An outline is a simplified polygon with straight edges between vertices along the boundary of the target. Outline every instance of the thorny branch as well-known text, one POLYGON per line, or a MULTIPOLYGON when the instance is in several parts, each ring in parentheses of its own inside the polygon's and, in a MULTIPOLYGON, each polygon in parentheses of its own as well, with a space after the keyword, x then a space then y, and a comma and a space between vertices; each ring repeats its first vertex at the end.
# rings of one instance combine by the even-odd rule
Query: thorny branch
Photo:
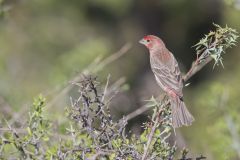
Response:
MULTIPOLYGON (((103 94, 99 93, 98 86, 98 82, 96 81, 96 77, 89 76, 85 76, 82 81, 76 83, 72 83, 79 88, 80 97, 71 103, 72 105, 68 111, 71 119, 77 123, 79 127, 78 133, 85 134, 89 136, 90 140, 94 143, 94 145, 88 146, 89 150, 82 150, 82 157, 87 154, 96 152, 92 158, 96 157, 110 154, 114 153, 118 158, 122 159, 133 152, 130 145, 125 147, 126 151, 124 152, 120 149, 123 142, 119 144, 118 140, 124 141, 126 140, 125 131, 126 122, 124 119, 119 121, 115 124, 112 120, 112 117, 106 105, 106 95, 109 82, 109 76, 107 82, 104 88, 103 94), (102 154, 106 152, 108 154, 102 154)), ((68 129, 72 133, 76 134, 76 130, 68 129)), ((132 157, 136 157, 138 155, 132 155, 132 157)), ((74 138, 73 142, 77 140, 74 138)))
MULTIPOLYGON (((89 65, 89 67, 80 73, 71 80, 72 82, 76 82, 80 80, 82 74, 89 74, 91 70, 92 75, 93 74, 98 72, 111 63, 115 61, 119 58, 121 57, 129 51, 132 45, 130 43, 126 43, 122 48, 105 59, 103 61, 99 62, 98 61, 93 63, 94 64, 89 65), (94 68, 91 67, 94 66, 94 68), (99 67, 96 67, 97 66, 99 67)), ((48 108, 52 106, 54 104, 62 97, 68 93, 73 87, 73 85, 67 85, 46 105, 46 108, 48 108)))
MULTIPOLYGON (((80 73, 70 80, 75 82, 80 80, 82 74, 89 74, 90 72, 94 74, 96 74, 107 66, 115 61, 126 54, 131 48, 131 43, 127 43, 121 47, 118 51, 112 54, 108 57, 105 59, 101 61, 100 57, 96 58, 89 66, 80 73), (99 67, 94 67, 97 66, 99 67)), ((68 93, 73 87, 73 85, 71 85, 67 84, 67 85, 62 88, 63 87, 57 87, 62 89, 59 92, 58 88, 54 93, 58 93, 46 104, 46 108, 50 108, 52 106, 68 93)), ((26 113, 28 109, 28 105, 24 105, 21 109, 18 114, 14 115, 12 119, 11 119, 9 123, 12 124, 18 120, 26 113)), ((122 78, 117 82, 122 83, 123 83, 126 81, 122 78)))

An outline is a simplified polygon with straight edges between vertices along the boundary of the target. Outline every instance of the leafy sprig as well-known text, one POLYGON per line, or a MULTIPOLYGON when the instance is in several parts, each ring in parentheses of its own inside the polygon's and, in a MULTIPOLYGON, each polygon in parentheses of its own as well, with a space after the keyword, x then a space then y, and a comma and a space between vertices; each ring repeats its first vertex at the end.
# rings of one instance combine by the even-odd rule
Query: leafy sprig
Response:
POLYGON ((1 149, 0 156, 2 155, 0 158, 6 159, 8 158, 3 155, 8 155, 9 154, 15 159, 16 157, 20 157, 23 159, 44 159, 44 157, 46 149, 46 144, 49 139, 50 131, 50 123, 45 117, 43 114, 43 110, 45 105, 45 98, 41 95, 34 99, 34 101, 32 107, 33 109, 29 114, 28 124, 27 124, 26 128, 22 128, 18 130, 18 131, 11 127, 9 123, 8 123, 6 119, 5 121, 9 129, 4 135, 0 137, 0 147, 1 149), (16 150, 15 154, 11 154, 12 150, 16 150), (14 146, 14 148, 9 148, 10 146, 14 146))
POLYGON ((222 55, 224 54, 226 49, 228 48, 236 45, 238 36, 238 32, 236 30, 229 27, 227 25, 223 28, 220 26, 216 24, 212 24, 216 27, 216 30, 215 31, 211 31, 195 45, 194 45, 197 55, 198 59, 198 63, 200 63, 207 59, 207 57, 211 56, 215 61, 214 67, 216 65, 217 65, 221 64, 224 68, 223 62, 223 58, 222 55))

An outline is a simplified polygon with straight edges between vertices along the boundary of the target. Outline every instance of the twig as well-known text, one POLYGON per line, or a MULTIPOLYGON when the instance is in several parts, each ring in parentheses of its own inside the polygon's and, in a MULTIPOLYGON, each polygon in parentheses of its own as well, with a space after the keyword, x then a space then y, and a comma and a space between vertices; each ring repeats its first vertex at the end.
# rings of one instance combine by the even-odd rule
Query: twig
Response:
POLYGON ((158 127, 159 123, 158 122, 160 119, 159 112, 156 119, 156 120, 153 127, 152 128, 150 133, 148 139, 146 147, 144 147, 144 153, 142 159, 142 160, 146 160, 148 153, 148 151, 150 147, 153 137, 154 134, 157 127, 158 127))
POLYGON ((107 80, 104 90, 103 95, 101 101, 103 104, 105 96, 106 95, 109 82, 110 78, 110 73, 107 78, 107 80))
POLYGON ((91 72, 95 73, 101 70, 106 66, 115 61, 121 57, 125 54, 130 50, 132 46, 131 43, 126 43, 121 49, 105 59, 98 65, 99 66, 94 68, 96 69, 91 72))
POLYGON ((149 110, 151 108, 147 105, 143 105, 143 106, 137 109, 124 117, 126 120, 127 121, 128 121, 134 118, 139 115, 140 115, 145 112, 149 110))
POLYGON ((194 63, 194 64, 188 72, 183 77, 183 82, 186 82, 194 75, 199 71, 206 65, 211 61, 214 59, 210 56, 206 58, 204 62, 200 63, 199 63, 197 59, 194 63))
MULTIPOLYGON (((14 128, 14 132, 15 131, 19 133, 26 133, 26 130, 22 128, 14 128)), ((0 132, 4 132, 2 133, 7 132, 12 132, 12 128, 0 128, 0 132)), ((8 124, 10 125, 9 122, 8 124)))
POLYGON ((168 100, 160 106, 159 105, 159 109, 157 113, 156 118, 153 123, 154 123, 153 128, 152 126, 151 131, 148 137, 148 139, 146 147, 144 147, 144 153, 142 157, 142 160, 146 160, 148 155, 148 152, 150 148, 153 138, 154 134, 160 123, 159 124, 160 118, 160 114, 161 114, 163 110, 162 107, 166 106, 170 101, 168 100))
MULTIPOLYGON (((13 143, 15 146, 20 152, 23 158, 26 158, 27 156, 26 152, 25 151, 25 150, 21 144, 20 140, 19 142, 20 144, 19 146, 15 140, 13 143)), ((6 124, 7 124, 8 128, 12 131, 11 132, 17 141, 19 139, 19 135, 18 134, 15 130, 15 129, 12 128, 6 119, 4 119, 6 124)))
MULTIPOLYGON (((213 59, 209 54, 206 58, 206 56, 208 51, 207 49, 203 52, 202 52, 200 57, 199 58, 197 53, 197 57, 192 66, 185 76, 183 76, 183 82, 186 82, 187 81, 194 75, 199 71, 207 64, 213 59), (205 61, 202 61, 203 60, 205 61)), ((208 47, 213 48, 211 47, 216 47, 217 40, 216 40, 208 47)))
MULTIPOLYGON (((121 49, 104 60, 97 65, 99 66, 94 68, 96 69, 92 70, 92 73, 95 73, 101 70, 105 67, 119 58, 129 51, 131 47, 131 45, 130 43, 126 43, 121 49)), ((49 108, 50 107, 54 104, 63 96, 71 90, 74 86, 72 85, 68 85, 60 91, 52 100, 47 103, 45 108, 49 108)), ((90 71, 85 70, 79 74, 70 81, 72 82, 76 82, 80 80, 83 73, 87 73, 90 71)))

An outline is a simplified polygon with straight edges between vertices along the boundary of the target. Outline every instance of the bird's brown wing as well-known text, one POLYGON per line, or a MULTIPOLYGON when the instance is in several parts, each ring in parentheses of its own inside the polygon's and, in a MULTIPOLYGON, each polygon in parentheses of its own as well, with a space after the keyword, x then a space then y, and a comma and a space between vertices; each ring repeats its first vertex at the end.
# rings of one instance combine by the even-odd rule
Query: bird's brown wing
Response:
POLYGON ((183 87, 181 73, 179 69, 177 64, 176 63, 171 67, 173 68, 166 67, 168 66, 160 65, 154 65, 153 63, 151 67, 156 79, 158 83, 163 89, 166 88, 173 90, 178 96, 182 97, 182 89, 183 87))

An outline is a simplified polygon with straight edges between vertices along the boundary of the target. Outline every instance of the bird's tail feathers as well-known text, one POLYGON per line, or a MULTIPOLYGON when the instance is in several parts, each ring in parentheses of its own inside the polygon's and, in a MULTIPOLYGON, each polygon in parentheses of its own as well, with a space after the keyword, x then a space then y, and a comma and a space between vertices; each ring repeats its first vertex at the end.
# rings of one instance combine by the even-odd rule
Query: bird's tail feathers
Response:
POLYGON ((184 102, 178 97, 176 98, 170 98, 171 107, 172 113, 172 124, 174 128, 178 128, 182 126, 187 126, 191 125, 194 120, 194 118, 191 114, 186 107, 184 102))

